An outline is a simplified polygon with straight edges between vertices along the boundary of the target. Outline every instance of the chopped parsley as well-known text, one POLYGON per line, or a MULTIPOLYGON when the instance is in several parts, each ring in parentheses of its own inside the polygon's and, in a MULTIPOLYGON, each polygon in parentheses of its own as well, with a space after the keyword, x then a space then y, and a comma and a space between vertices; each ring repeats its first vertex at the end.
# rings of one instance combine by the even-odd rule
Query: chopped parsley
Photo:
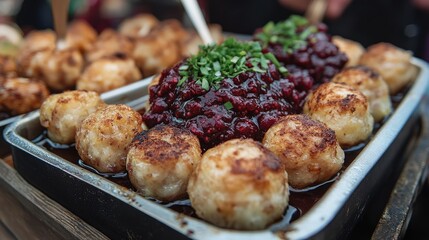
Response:
POLYGON ((231 110, 233 108, 233 104, 229 101, 227 102, 225 102, 224 105, 227 110, 231 110))
POLYGON ((229 38, 219 45, 214 44, 210 45, 200 46, 200 50, 198 54, 187 59, 178 69, 181 77, 178 83, 178 86, 183 85, 189 78, 196 79, 196 83, 200 85, 204 89, 208 91, 211 87, 218 89, 221 81, 226 78, 233 78, 244 72, 251 71, 261 73, 267 72, 269 62, 273 63, 281 74, 287 74, 287 70, 281 65, 272 53, 263 54, 262 48, 259 42, 239 42, 233 38, 229 38))
POLYGON ((264 48, 270 43, 277 43, 282 45, 285 51, 289 53, 298 48, 306 44, 306 40, 309 35, 313 33, 317 32, 317 28, 309 23, 306 18, 297 15, 293 15, 284 21, 276 23, 270 22, 265 25, 260 33, 256 34, 255 37, 256 40, 261 42, 264 48))

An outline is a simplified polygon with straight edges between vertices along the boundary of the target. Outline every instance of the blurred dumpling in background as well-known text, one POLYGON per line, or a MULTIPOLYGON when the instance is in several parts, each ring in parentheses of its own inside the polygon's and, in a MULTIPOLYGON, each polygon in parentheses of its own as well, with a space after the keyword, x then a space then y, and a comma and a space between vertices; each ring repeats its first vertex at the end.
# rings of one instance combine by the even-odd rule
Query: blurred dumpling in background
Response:
POLYGON ((96 60, 104 57, 108 57, 118 55, 122 55, 130 57, 132 53, 134 46, 132 41, 127 37, 122 35, 115 31, 111 29, 105 29, 99 36, 97 40, 94 44, 92 49, 86 53, 86 58, 87 62, 92 62, 96 60))
POLYGON ((90 50, 97 39, 97 33, 86 21, 80 20, 75 20, 69 25, 65 40, 65 44, 70 47, 78 49, 83 54, 84 54, 90 50))
POLYGON ((178 45, 174 43, 169 42, 165 39, 157 37, 153 35, 149 35, 147 36, 136 40, 135 48, 133 52, 133 57, 135 60, 137 65, 141 71, 144 77, 159 73, 166 68, 172 66, 180 60, 180 55, 178 45))
POLYGON ((135 63, 132 59, 125 57, 108 57, 100 59, 93 62, 88 66, 86 68, 80 77, 77 82, 77 89, 86 90, 91 90, 100 93, 106 92, 128 84, 136 81, 141 79, 141 74, 135 63))
POLYGON ((418 72, 418 68, 411 63, 412 53, 399 48, 389 43, 378 43, 369 47, 360 59, 359 64, 367 66, 373 69, 381 75, 388 85, 390 94, 395 94, 397 93, 415 79, 418 72))
POLYGON ((31 77, 35 77, 42 76, 42 72, 41 67, 45 64, 47 60, 45 52, 53 51, 56 47, 56 36, 54 32, 50 30, 46 30, 42 31, 32 31, 26 36, 17 56, 17 63, 18 71, 21 76, 31 77))
POLYGON ((130 18, 126 19, 120 24, 118 32, 123 35, 128 37, 133 38, 143 37, 149 34, 149 33, 153 28, 159 24, 159 20, 154 16, 151 14, 140 14, 130 18))
POLYGON ((5 77, 7 78, 0 77, 0 111, 4 111, 14 115, 26 113, 39 108, 47 97, 49 96, 49 91, 44 82, 38 79, 32 78, 10 77, 5 77))
POLYGON ((84 60, 82 54, 76 49, 71 48, 69 49, 57 50, 44 52, 45 56, 41 58, 40 66, 43 79, 45 81, 49 88, 55 91, 63 91, 68 89, 72 89, 75 87, 77 80, 81 74, 84 66, 84 60))

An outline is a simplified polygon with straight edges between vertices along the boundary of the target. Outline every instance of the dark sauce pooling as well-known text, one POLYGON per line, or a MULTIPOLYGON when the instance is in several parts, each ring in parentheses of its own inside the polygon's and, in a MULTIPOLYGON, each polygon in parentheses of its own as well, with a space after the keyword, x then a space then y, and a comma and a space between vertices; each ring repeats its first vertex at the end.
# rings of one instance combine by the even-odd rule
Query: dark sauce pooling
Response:
MULTIPOLYGON (((316 186, 301 190, 290 189, 289 205, 284 214, 282 219, 273 224, 272 228, 279 228, 288 224, 292 221, 298 218, 307 212, 323 195, 328 189, 333 182, 337 179, 338 175, 336 177, 316 186)), ((74 144, 70 145, 58 144, 51 141, 47 136, 47 132, 45 131, 33 141, 36 145, 40 146, 72 163, 77 165, 96 174, 100 175, 117 184, 127 188, 133 191, 135 191, 130 182, 126 172, 116 173, 100 173, 97 170, 86 164, 81 160, 75 148, 74 144)), ((150 199, 165 206, 185 215, 198 218, 188 199, 180 200, 168 203, 161 202, 154 199, 150 199)), ((364 146, 362 143, 361 147, 350 151, 346 150, 346 158, 343 166, 343 170, 349 165, 358 154, 364 146)))

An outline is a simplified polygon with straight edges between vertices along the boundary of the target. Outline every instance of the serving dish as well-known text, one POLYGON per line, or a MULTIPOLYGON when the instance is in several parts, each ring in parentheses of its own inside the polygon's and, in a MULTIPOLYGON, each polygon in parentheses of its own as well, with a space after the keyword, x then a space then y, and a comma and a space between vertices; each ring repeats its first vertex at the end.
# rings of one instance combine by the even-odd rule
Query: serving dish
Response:
MULTIPOLYGON (((148 77, 133 83, 113 90, 105 93, 101 94, 101 98, 108 103, 132 103, 133 100, 137 99, 143 95, 147 94, 147 87, 151 81, 152 77, 148 77)), ((29 114, 24 114, 22 115, 14 116, 0 121, 0 132, 3 133, 6 126, 16 121, 24 116, 29 114)), ((10 154, 10 149, 9 145, 5 140, 1 133, 0 142, 0 158, 10 154)))
MULTIPOLYGON (((43 130, 39 123, 39 112, 34 112, 24 117, 7 127, 3 137, 11 144, 16 169, 27 181, 111 238, 118 239, 161 239, 168 238, 225 239, 275 239, 279 238, 294 239, 332 239, 346 236, 363 211, 369 199, 377 193, 377 189, 382 186, 384 178, 388 177, 396 169, 401 167, 403 160, 399 157, 419 119, 419 110, 420 100, 427 91, 429 76, 429 67, 424 61, 414 58, 411 62, 420 69, 419 75, 402 99, 395 111, 354 159, 309 211, 289 224, 281 221, 262 231, 240 231, 219 228, 203 221, 172 210, 154 201, 143 198, 128 188, 124 187, 68 161, 46 149, 34 144, 31 140, 40 135, 43 130)), ((143 97, 127 104, 137 108, 146 101, 148 97, 143 97)))

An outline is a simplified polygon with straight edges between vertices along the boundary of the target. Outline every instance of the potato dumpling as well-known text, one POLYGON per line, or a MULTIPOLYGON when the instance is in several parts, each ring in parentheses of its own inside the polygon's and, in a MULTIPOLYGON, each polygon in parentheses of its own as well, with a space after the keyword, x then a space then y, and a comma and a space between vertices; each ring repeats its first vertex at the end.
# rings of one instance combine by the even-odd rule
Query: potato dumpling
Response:
POLYGON ((282 118, 266 132, 262 142, 264 146, 278 156, 284 165, 289 177, 289 184, 295 188, 303 188, 326 181, 335 175, 342 167, 345 155, 336 138, 334 131, 321 122, 312 119, 307 116, 303 115, 289 115, 282 118))
POLYGON ((108 58, 104 58, 97 60, 93 62, 86 68, 81 76, 77 82, 77 89, 90 90, 100 93, 106 92, 126 85, 141 79, 142 77, 140 72, 135 63, 132 59, 125 57, 112 57, 108 58))
POLYGON ((17 74, 17 65, 14 57, 0 55, 0 77, 3 76, 16 76, 17 74))
POLYGON ((38 77, 42 76, 42 66, 46 64, 50 52, 54 51, 56 47, 56 36, 54 32, 50 30, 43 31, 33 31, 28 34, 23 43, 17 56, 17 68, 20 76, 31 77, 38 77))
POLYGON ((360 59, 359 64, 367 66, 375 70, 381 75, 388 85, 390 94, 395 94, 398 92, 416 78, 418 71, 417 67, 412 64, 411 61, 412 53, 399 48, 398 48, 391 44, 387 43, 379 43, 369 47, 360 59))
POLYGON ((251 139, 232 139, 208 150, 204 153, 200 162, 189 180, 188 193, 192 205, 199 217, 220 227, 244 230, 255 230, 262 229, 280 218, 288 205, 289 190, 287 174, 281 161, 270 151, 257 142, 251 139))
POLYGON ((97 39, 97 33, 94 28, 87 23, 86 21, 82 20, 75 20, 69 25, 66 36, 65 40, 65 44, 69 47, 77 49, 82 53, 86 53, 88 51, 92 48, 94 43, 97 39))
POLYGON ((119 29, 119 33, 128 37, 135 38, 142 37, 148 35, 151 30, 158 24, 159 24, 159 20, 154 16, 151 14, 140 14, 130 18, 129 18, 125 20, 120 24, 119 29))
POLYGON ((344 84, 330 82, 321 85, 313 92, 309 94, 304 105, 304 113, 314 119, 322 122, 335 131, 337 139, 342 147, 347 147, 355 145, 364 141, 369 138, 373 130, 374 120, 371 114, 368 101, 364 95, 358 90, 344 84))
POLYGON ((167 40, 158 36, 151 34, 145 37, 138 38, 135 43, 135 47, 132 56, 135 60, 137 65, 142 73, 144 77, 159 73, 164 69, 172 66, 180 60, 180 55, 178 46, 176 43, 167 41, 167 40))
POLYGON ((92 62, 101 58, 115 56, 119 55, 126 56, 130 57, 132 53, 134 48, 134 44, 129 38, 118 33, 111 29, 105 29, 100 35, 97 40, 94 44, 91 50, 88 51, 85 56, 88 62, 92 62))
POLYGON ((21 114, 26 113, 39 108, 43 102, 49 95, 49 91, 46 86, 43 82, 37 79, 21 78, 17 77, 10 77, 6 78, 0 78, 0 110, 9 112, 13 115, 21 114))
POLYGON ((376 122, 380 121, 392 112, 392 106, 389 93, 388 87, 386 83, 382 77, 377 73, 371 69, 365 66, 354 66, 343 70, 339 73, 334 76, 332 81, 339 83, 344 83, 357 89, 361 91, 366 97, 369 102, 370 107, 370 111, 376 122))
POLYGON ((84 60, 82 54, 76 49, 71 48, 67 49, 56 50, 48 53, 48 55, 42 58, 44 62, 40 62, 41 66, 40 66, 43 78, 49 88, 55 91, 62 91, 74 88, 76 84, 77 80, 81 74, 84 64, 84 60))
POLYGON ((51 50, 55 49, 56 45, 56 37, 55 33, 51 30, 44 30, 42 31, 32 31, 26 36, 22 45, 20 49, 20 53, 25 54, 29 52, 33 52, 45 49, 49 49, 51 50))
POLYGON ((185 197, 189 178, 194 169, 201 157, 201 148, 198 138, 187 130, 180 129, 172 126, 161 125, 141 133, 135 137, 130 147, 127 157, 127 164, 126 166, 131 183, 139 193, 146 197, 151 197, 163 201, 172 201, 185 197))
POLYGON ((105 105, 98 94, 94 92, 78 90, 68 91, 62 93, 49 96, 43 103, 40 109, 40 119, 41 125, 47 128, 49 138, 58 143, 65 144, 73 143, 75 140, 76 129, 89 114, 95 112, 99 107, 103 107, 105 105))
POLYGON ((126 167, 126 159, 129 145, 132 141, 135 135, 142 131, 142 119, 140 114, 126 105, 118 104, 120 105, 109 105, 94 112, 87 117, 78 128, 76 135, 76 148, 79 155, 84 162, 101 172, 118 172, 125 171, 126 167))
POLYGON ((365 52, 365 48, 359 43, 348 39, 343 38, 339 36, 334 36, 332 39, 333 43, 339 48, 341 52, 345 53, 348 58, 348 63, 347 61, 346 67, 358 65, 359 60, 362 55, 365 52))

